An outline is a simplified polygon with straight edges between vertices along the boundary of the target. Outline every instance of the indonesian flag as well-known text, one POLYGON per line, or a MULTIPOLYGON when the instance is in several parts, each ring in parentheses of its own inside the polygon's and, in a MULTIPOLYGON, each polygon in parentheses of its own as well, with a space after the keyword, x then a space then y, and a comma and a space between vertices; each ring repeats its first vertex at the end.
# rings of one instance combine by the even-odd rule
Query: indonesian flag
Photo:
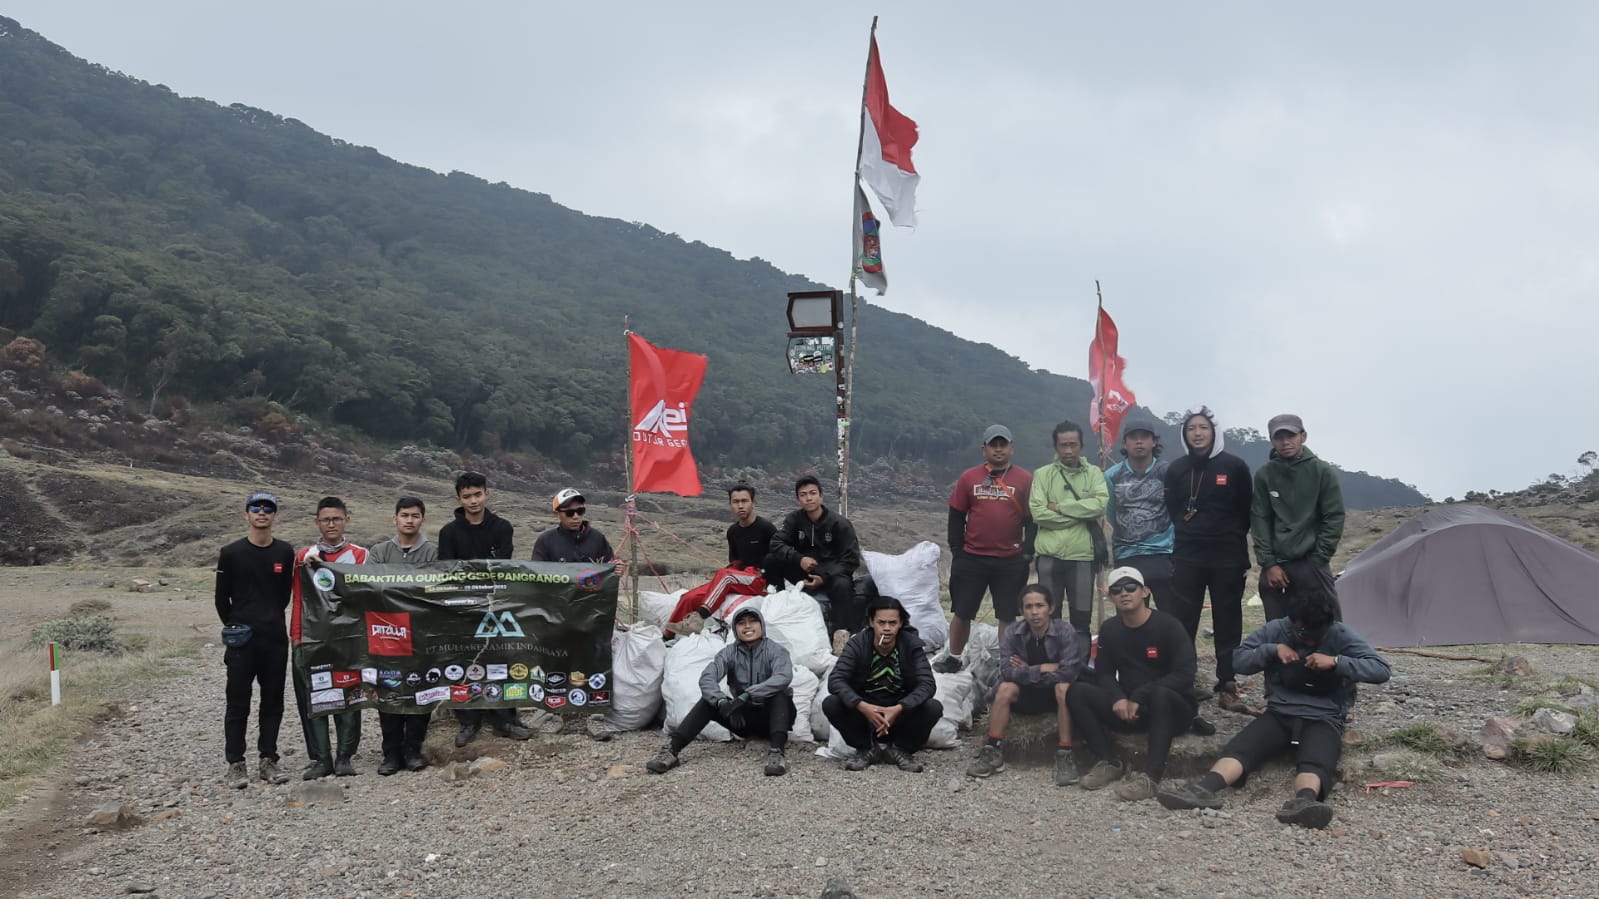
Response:
POLYGON ((871 40, 867 70, 858 173, 880 200, 890 221, 897 226, 913 227, 915 223, 915 192, 919 177, 911 160, 911 151, 918 139, 917 124, 891 106, 874 35, 871 40))
POLYGON ((1101 306, 1099 310, 1095 337, 1090 346, 1089 361, 1089 379, 1094 391, 1094 398, 1090 407, 1089 416, 1094 431, 1099 437, 1102 448, 1114 445, 1123 417, 1136 402, 1136 396, 1124 383, 1125 360, 1119 355, 1117 326, 1101 306))
POLYGON ((656 347, 636 334, 628 334, 631 372, 630 404, 635 475, 634 490, 641 492, 668 492, 686 496, 701 495, 702 487, 690 449, 688 431, 693 404, 707 369, 707 356, 656 347))

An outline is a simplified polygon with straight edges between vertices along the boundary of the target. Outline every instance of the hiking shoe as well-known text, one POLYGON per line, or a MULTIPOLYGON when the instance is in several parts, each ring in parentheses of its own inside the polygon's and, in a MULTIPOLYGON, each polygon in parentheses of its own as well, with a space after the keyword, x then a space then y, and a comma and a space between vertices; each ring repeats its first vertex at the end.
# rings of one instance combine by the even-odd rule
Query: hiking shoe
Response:
POLYGON ((346 755, 336 757, 333 769, 333 773, 337 776, 341 777, 350 776, 357 776, 358 772, 354 767, 350 756, 346 755))
POLYGON ((496 725, 493 729, 495 733, 508 739, 523 741, 530 739, 533 734, 532 730, 518 723, 496 725))
POLYGON ((932 665, 933 669, 936 673, 957 673, 962 669, 963 661, 961 657, 957 655, 949 654, 940 659, 932 665))
POLYGON ((1078 782, 1081 776, 1076 763, 1074 751, 1067 749, 1057 749, 1055 757, 1055 784, 1062 787, 1069 786, 1078 782))
POLYGON ((230 763, 224 781, 231 787, 238 789, 245 789, 249 783, 249 774, 244 761, 230 763))
POLYGON ((1190 727, 1190 732, 1196 735, 1203 736, 1212 736, 1218 731, 1214 724, 1203 718, 1196 716, 1192 721, 1190 727))
POLYGON ((565 718, 560 715, 540 709, 532 712, 528 718, 527 728, 541 736, 550 736, 558 734, 564 729, 565 718))
POLYGON ((454 745, 458 748, 464 747, 475 738, 479 730, 478 726, 472 725, 462 725, 454 739, 454 745))
POLYGON ((682 636, 687 636, 699 633, 704 629, 705 621, 699 614, 695 613, 680 621, 669 624, 667 629, 673 633, 682 636))
POLYGON ((427 760, 418 752, 407 752, 404 757, 404 766, 407 771, 414 772, 419 772, 429 767, 427 760))
POLYGON ((1276 819, 1280 822, 1313 829, 1322 829, 1328 826, 1334 816, 1334 812, 1330 805, 1316 800, 1296 796, 1288 800, 1276 813, 1276 819))
POLYGON ((1089 772, 1080 778, 1079 785, 1083 790, 1098 790, 1123 777, 1125 773, 1125 769, 1120 763, 1101 760, 1092 767, 1089 772))
POLYGON ((883 749, 883 756, 897 766, 899 770, 911 773, 921 773, 924 769, 923 764, 915 759, 913 754, 893 745, 889 745, 883 749))
POLYGON ((850 637, 850 633, 842 628, 834 631, 832 638, 832 653, 835 657, 840 656, 850 637))
POLYGON ((377 775, 385 777, 390 776, 401 770, 404 766, 404 762, 399 754, 385 754, 381 764, 376 770, 377 775))
POLYGON ((1140 801, 1149 799, 1156 795, 1157 785, 1147 774, 1140 772, 1134 772, 1129 774, 1114 787, 1113 791, 1117 798, 1126 801, 1140 801))
POLYGON ((319 779, 332 775, 334 772, 333 764, 328 761, 323 759, 317 759, 302 772, 302 780, 307 781, 319 779))
POLYGON ((787 770, 785 754, 782 750, 773 749, 769 752, 763 769, 765 776, 783 776, 787 770))
POLYGON ((261 781, 271 784, 283 784, 289 781, 289 776, 281 771, 276 760, 262 755, 258 763, 258 776, 261 781))
POLYGON ((1000 747, 986 744, 980 748, 975 759, 968 768, 966 772, 968 776, 976 778, 985 778, 1005 770, 1005 765, 1000 747))
POLYGON ((1175 787, 1161 789, 1157 794, 1157 799, 1162 806, 1169 810, 1180 810, 1203 809, 1221 810, 1223 806, 1221 797, 1200 785, 1197 781, 1190 781, 1175 787))
POLYGON ((854 772, 864 771, 879 760, 880 752, 875 746, 869 749, 857 750, 844 764, 844 770, 854 772))
POLYGON ((678 766, 679 762, 678 756, 668 748, 663 749, 645 763, 646 770, 655 774, 662 774, 678 766))

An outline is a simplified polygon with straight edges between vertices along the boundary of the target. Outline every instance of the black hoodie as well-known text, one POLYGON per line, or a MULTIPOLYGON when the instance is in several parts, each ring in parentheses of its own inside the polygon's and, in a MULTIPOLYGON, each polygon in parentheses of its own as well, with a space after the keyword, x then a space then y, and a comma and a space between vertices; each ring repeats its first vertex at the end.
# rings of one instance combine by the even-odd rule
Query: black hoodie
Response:
POLYGON ((1185 430, 1183 440, 1187 453, 1169 464, 1164 480, 1167 509, 1175 530, 1173 557, 1175 561, 1203 567, 1250 569, 1246 538, 1249 532, 1253 485, 1250 470, 1243 460, 1223 450, 1223 434, 1207 408, 1184 416, 1184 426, 1194 415, 1202 415, 1210 421, 1214 431, 1213 445, 1208 455, 1196 455, 1188 445, 1185 430))
POLYGON ((455 509, 455 518, 441 529, 439 536, 439 560, 511 559, 514 550, 513 543, 514 528, 511 523, 486 509, 482 523, 474 525, 466 520, 464 508, 455 509))

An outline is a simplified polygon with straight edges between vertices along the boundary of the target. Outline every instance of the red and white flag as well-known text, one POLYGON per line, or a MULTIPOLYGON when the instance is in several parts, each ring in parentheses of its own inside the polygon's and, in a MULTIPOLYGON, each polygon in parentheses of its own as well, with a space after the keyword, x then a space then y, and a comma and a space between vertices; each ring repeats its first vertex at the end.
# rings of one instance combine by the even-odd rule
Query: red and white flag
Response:
POLYGON ((911 227, 915 226, 915 191, 920 178, 912 164, 911 152, 918 139, 917 124, 891 106, 874 34, 869 49, 858 171, 861 177, 877 196, 893 225, 911 227))
POLYGON ((686 496, 701 495, 702 487, 690 449, 688 433, 693 404, 704 378, 708 360, 704 355, 655 347, 637 334, 628 334, 631 372, 630 402, 635 473, 634 490, 640 492, 668 492, 686 496))
POLYGON ((1124 415, 1136 402, 1136 397, 1124 382, 1125 360, 1119 355, 1117 326, 1101 306, 1098 313, 1095 337, 1090 347, 1089 360, 1089 380, 1095 392, 1089 413, 1092 428, 1099 437, 1101 448, 1114 445, 1124 415))

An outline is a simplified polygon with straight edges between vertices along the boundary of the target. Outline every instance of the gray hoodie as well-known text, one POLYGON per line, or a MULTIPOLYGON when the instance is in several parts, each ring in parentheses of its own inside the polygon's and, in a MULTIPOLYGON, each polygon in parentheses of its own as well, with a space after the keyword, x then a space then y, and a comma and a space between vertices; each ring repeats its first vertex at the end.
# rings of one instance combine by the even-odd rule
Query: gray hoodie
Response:
POLYGON ((720 689, 720 681, 726 677, 732 698, 747 692, 753 704, 759 705, 788 690, 793 676, 793 665, 788 649, 766 636, 766 619, 751 604, 740 609, 734 619, 753 613, 761 622, 762 637, 748 644, 734 638, 734 642, 720 650, 701 675, 700 687, 703 698, 713 704, 729 696, 720 689))

